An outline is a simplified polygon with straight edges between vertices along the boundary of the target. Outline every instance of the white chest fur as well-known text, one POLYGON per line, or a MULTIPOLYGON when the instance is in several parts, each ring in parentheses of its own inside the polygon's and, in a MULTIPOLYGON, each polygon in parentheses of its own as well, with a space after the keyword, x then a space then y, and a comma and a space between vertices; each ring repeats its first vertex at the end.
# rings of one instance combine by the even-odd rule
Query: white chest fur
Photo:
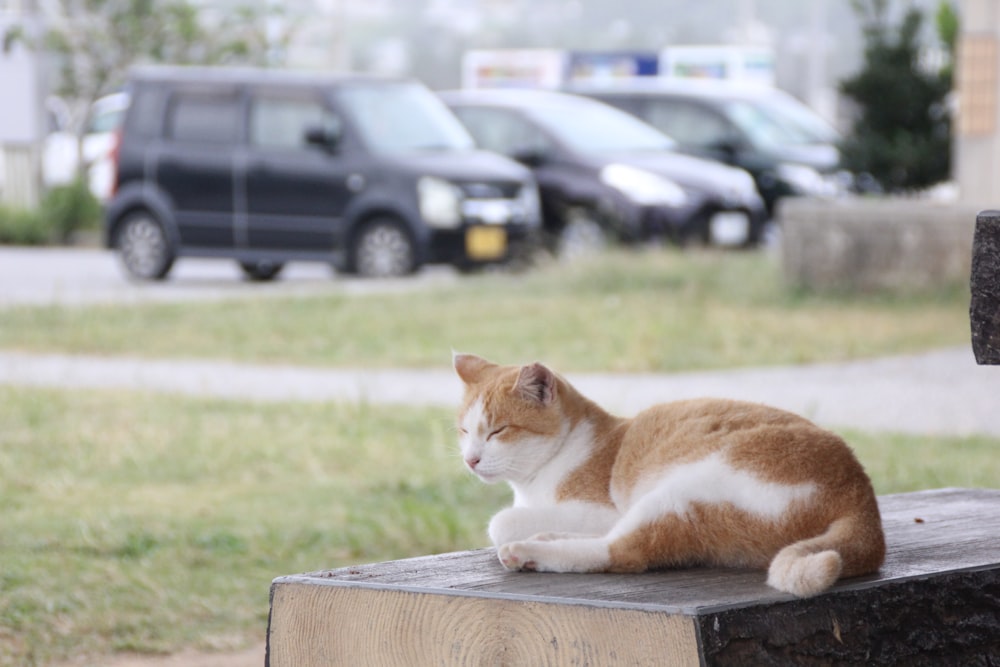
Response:
MULTIPOLYGON (((554 448, 547 461, 542 462, 533 476, 523 481, 512 481, 511 486, 514 492, 514 507, 534 507, 557 504, 556 491, 569 474, 589 459, 593 450, 593 426, 585 421, 571 427, 567 424, 558 442, 547 445, 554 448)), ((541 447, 542 443, 524 443, 530 446, 541 447)))

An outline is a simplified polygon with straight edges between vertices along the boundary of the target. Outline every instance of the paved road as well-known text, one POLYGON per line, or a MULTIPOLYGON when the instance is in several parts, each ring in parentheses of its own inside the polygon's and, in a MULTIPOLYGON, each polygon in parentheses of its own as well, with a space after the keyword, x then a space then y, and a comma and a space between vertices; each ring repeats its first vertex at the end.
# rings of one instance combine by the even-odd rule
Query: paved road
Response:
POLYGON ((128 281, 113 252, 97 248, 44 248, 0 247, 0 306, 19 304, 43 304, 76 305, 102 303, 134 303, 150 301, 176 301, 268 296, 288 296, 333 293, 355 294, 376 291, 401 291, 417 289, 427 285, 457 280, 459 274, 447 267, 427 267, 416 276, 395 280, 366 280, 337 275, 329 266, 321 263, 293 263, 288 265, 278 280, 268 283, 255 283, 244 280, 235 261, 193 258, 178 259, 167 281, 151 283, 128 281))
MULTIPOLYGON (((867 430, 948 435, 1000 434, 1000 368, 977 366, 969 349, 959 348, 876 360, 799 366, 669 374, 567 374, 584 393, 618 414, 631 414, 655 402, 701 396, 729 397, 768 403, 800 413, 830 427, 853 427, 867 430)), ((0 384, 85 388, 118 388, 257 400, 356 401, 456 407, 460 397, 461 386, 449 368, 418 370, 321 369, 276 365, 248 365, 217 361, 159 360, 51 355, 26 355, 0 351, 0 384)))

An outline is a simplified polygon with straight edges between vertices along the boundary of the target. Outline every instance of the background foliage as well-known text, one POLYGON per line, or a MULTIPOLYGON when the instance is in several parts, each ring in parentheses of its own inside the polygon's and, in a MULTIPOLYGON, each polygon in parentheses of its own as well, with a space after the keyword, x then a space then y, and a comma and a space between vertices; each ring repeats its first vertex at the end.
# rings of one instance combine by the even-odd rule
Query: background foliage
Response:
POLYGON ((949 5, 943 4, 937 18, 946 55, 945 66, 938 68, 923 64, 921 35, 925 15, 916 8, 909 9, 898 26, 891 25, 888 16, 888 3, 883 0, 856 0, 854 4, 863 23, 865 38, 864 65, 857 74, 842 81, 840 91, 856 103, 858 111, 852 130, 841 146, 844 167, 856 173, 870 174, 885 191, 898 192, 923 188, 948 179, 951 171, 951 116, 946 102, 952 88, 952 64, 957 21, 949 5))

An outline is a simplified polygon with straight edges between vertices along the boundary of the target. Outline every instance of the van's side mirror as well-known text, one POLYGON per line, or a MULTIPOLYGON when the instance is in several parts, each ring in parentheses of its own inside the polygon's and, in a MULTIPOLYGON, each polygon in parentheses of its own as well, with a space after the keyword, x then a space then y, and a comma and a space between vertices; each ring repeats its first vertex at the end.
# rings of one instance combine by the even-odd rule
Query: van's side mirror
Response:
POLYGON ((305 133, 305 140, 308 145, 317 146, 322 148, 330 152, 335 152, 339 139, 339 132, 328 127, 318 126, 311 126, 306 128, 305 133))

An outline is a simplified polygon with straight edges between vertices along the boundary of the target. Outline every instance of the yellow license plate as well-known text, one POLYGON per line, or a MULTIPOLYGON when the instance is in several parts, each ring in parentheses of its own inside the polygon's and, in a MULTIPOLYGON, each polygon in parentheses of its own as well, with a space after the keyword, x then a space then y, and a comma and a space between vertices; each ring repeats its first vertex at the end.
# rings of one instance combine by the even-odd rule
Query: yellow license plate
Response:
POLYGON ((488 260, 501 259, 507 252, 507 233, 505 228, 490 226, 475 226, 467 230, 465 239, 466 255, 473 260, 488 260))

